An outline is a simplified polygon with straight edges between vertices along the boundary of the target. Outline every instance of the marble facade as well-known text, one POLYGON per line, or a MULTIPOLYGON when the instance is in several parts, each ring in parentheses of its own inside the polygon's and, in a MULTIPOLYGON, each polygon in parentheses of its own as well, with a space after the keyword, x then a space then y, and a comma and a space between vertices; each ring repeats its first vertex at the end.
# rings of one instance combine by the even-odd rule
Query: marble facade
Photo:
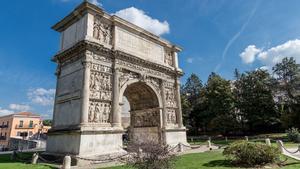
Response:
POLYGON ((176 145, 180 142, 186 144, 186 130, 182 122, 182 115, 180 97, 180 83, 179 78, 184 74, 178 66, 177 52, 181 52, 180 48, 161 38, 116 16, 112 16, 106 13, 100 8, 88 2, 83 2, 70 14, 52 27, 61 34, 60 44, 60 50, 52 59, 57 65, 56 75, 57 79, 57 85, 52 128, 49 134, 46 151, 51 154, 70 154, 83 157, 124 152, 122 145, 122 135, 124 131, 121 122, 121 106, 123 95, 127 98, 131 107, 130 138, 134 141, 138 142, 155 141, 162 144, 176 145))

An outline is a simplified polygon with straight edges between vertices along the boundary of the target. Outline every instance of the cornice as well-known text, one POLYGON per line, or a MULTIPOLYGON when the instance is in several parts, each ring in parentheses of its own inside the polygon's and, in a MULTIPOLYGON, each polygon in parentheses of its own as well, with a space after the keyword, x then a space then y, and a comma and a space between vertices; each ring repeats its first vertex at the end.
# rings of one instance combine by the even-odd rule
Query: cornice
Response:
POLYGON ((87 41, 88 40, 84 40, 77 43, 70 48, 59 53, 55 55, 51 60, 57 63, 62 63, 67 61, 75 57, 78 57, 78 55, 83 54, 87 50, 93 52, 98 52, 105 56, 106 57, 110 57, 116 59, 117 59, 131 63, 141 66, 153 69, 153 70, 157 70, 161 72, 175 75, 180 76, 184 75, 183 74, 180 70, 166 66, 153 62, 142 59, 130 54, 126 53, 122 51, 112 49, 104 46, 95 42, 87 41))

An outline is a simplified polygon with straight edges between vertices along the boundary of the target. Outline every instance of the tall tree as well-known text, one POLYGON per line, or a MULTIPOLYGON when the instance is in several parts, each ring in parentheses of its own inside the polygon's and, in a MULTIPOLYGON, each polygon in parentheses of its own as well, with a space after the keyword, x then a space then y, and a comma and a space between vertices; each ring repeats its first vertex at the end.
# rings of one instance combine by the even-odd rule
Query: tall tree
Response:
POLYGON ((195 105, 200 95, 200 92, 202 88, 203 87, 202 82, 198 76, 195 74, 193 72, 187 80, 185 84, 182 88, 182 94, 186 95, 186 96, 188 100, 191 104, 191 105, 195 105))
POLYGON ((274 93, 276 98, 277 104, 281 114, 281 119, 284 127, 288 128, 291 127, 300 127, 300 72, 299 65, 297 65, 295 60, 292 56, 291 58, 283 58, 281 62, 276 64, 273 68, 273 72, 277 81, 274 93))
POLYGON ((300 81, 299 76, 299 65, 296 64, 296 60, 293 57, 289 58, 285 57, 287 58, 283 58, 281 62, 276 64, 273 68, 273 71, 278 82, 278 88, 282 93, 285 97, 287 102, 293 102, 293 103, 297 101, 296 99, 296 95, 295 94, 299 88, 300 83, 298 82, 300 81))
POLYGON ((224 79, 220 76, 214 73, 212 73, 209 77, 207 83, 205 87, 205 94, 207 107, 208 109, 207 110, 210 114, 211 119, 209 123, 211 128, 215 129, 223 134, 227 134, 236 130, 237 126, 239 126, 234 108, 234 100, 231 88, 231 84, 230 81, 224 79))
POLYGON ((246 120, 246 125, 251 132, 261 132, 268 129, 279 126, 279 115, 276 110, 275 105, 272 94, 272 87, 270 74, 264 70, 257 70, 255 71, 247 72, 240 75, 239 79, 235 80, 235 94, 238 98, 236 101, 236 106, 239 111, 243 117, 242 118, 246 120))
POLYGON ((181 97, 183 116, 183 120, 186 126, 189 130, 189 132, 193 132, 196 128, 196 124, 197 119, 192 113, 192 112, 199 103, 200 99, 200 93, 203 87, 202 82, 199 77, 195 74, 191 74, 191 75, 187 80, 185 84, 181 87, 181 97))

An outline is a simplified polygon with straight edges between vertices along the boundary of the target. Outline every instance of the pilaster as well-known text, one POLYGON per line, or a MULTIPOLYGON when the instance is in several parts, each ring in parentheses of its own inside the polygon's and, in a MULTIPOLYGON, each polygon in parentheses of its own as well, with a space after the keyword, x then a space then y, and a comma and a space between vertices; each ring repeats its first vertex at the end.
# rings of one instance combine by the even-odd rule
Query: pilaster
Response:
POLYGON ((176 77, 177 78, 176 81, 176 94, 177 108, 178 106, 177 111, 178 127, 181 128, 185 127, 183 126, 182 113, 181 103, 180 88, 180 82, 178 78, 176 77))
POLYGON ((112 116, 112 126, 115 127, 120 128, 121 126, 121 116, 119 100, 120 95, 119 92, 120 92, 119 85, 119 79, 120 75, 119 68, 114 65, 113 74, 113 99, 112 116))
POLYGON ((90 53, 88 52, 86 52, 85 55, 85 57, 82 63, 83 67, 83 83, 81 95, 82 97, 81 114, 81 124, 86 124, 88 123, 88 119, 89 103, 89 99, 90 91, 89 87, 90 77, 91 59, 90 53))

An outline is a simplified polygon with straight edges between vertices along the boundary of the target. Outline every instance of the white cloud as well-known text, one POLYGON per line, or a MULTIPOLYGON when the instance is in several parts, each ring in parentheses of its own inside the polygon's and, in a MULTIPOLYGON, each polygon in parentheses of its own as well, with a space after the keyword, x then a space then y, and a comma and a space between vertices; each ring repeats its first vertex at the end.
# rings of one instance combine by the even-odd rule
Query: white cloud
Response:
POLYGON ((270 70, 276 63, 281 62, 283 58, 288 57, 293 57, 296 61, 296 63, 300 64, 300 42, 299 38, 294 40, 290 40, 284 43, 268 49, 264 50, 258 49, 253 45, 249 45, 240 55, 242 59, 245 63, 252 63, 256 59, 260 61, 261 63, 265 65, 264 68, 270 70))
POLYGON ((285 57, 294 57, 294 58, 299 65, 300 61, 300 40, 298 39, 294 40, 291 40, 286 42, 282 44, 271 48, 265 51, 259 53, 257 58, 263 63, 271 67, 275 65, 275 64, 279 62, 285 57))
POLYGON ((39 88, 35 89, 32 89, 28 91, 27 95, 30 100, 34 103, 39 104, 43 106, 52 105, 54 101, 55 89, 50 89, 39 88))
POLYGON ((250 45, 240 54, 240 58, 241 57, 243 62, 247 64, 253 63, 255 61, 255 57, 260 51, 261 53, 261 49, 256 48, 256 46, 254 45, 250 45))
POLYGON ((192 58, 187 58, 187 60, 185 60, 189 63, 193 63, 194 59, 192 58))
POLYGON ((102 6, 100 2, 97 0, 88 0, 93 4, 98 6, 102 6))
POLYGON ((31 109, 32 108, 28 105, 22 104, 10 104, 9 107, 11 110, 20 111, 27 111, 31 109))
POLYGON ((144 11, 136 8, 135 7, 131 7, 129 8, 123 9, 119 11, 116 12, 115 15, 120 17, 130 22, 147 30, 154 34, 159 35, 165 34, 170 32, 170 30, 169 25, 167 21, 160 22, 160 21, 151 17, 147 15, 146 15, 144 11))
POLYGON ((2 109, 0 106, 0 116, 2 116, 14 113, 14 111, 6 109, 2 109))

